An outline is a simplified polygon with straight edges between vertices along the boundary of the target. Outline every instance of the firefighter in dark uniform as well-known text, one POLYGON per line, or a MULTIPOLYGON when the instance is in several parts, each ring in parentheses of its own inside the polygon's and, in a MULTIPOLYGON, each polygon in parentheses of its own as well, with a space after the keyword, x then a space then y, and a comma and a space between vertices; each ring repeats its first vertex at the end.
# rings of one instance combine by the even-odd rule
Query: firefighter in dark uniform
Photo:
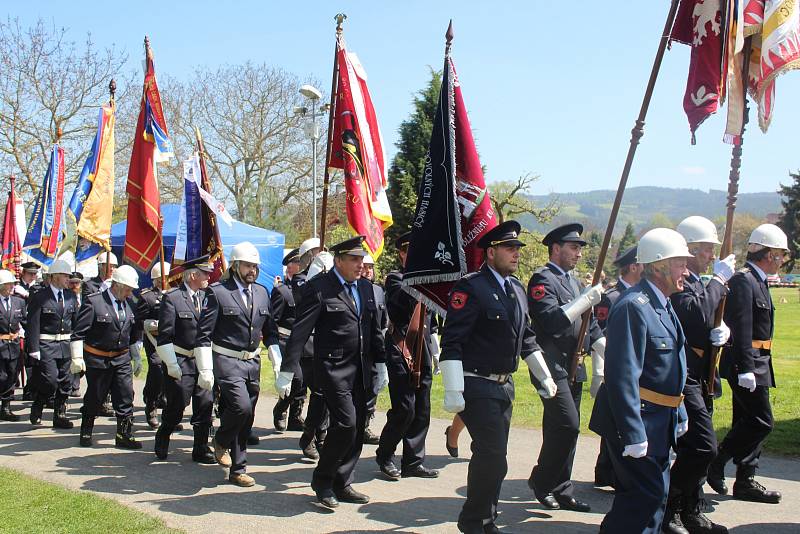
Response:
POLYGON ((330 424, 312 480, 312 487, 320 504, 329 508, 338 507, 340 501, 361 504, 368 502, 370 498, 352 488, 354 470, 362 449, 366 415, 366 389, 372 386, 370 373, 373 356, 378 363, 379 383, 388 382, 385 361, 384 343, 371 284, 360 278, 365 252, 361 245, 365 236, 358 236, 332 246, 330 250, 334 255, 334 268, 307 280, 297 310, 297 315, 276 386, 281 398, 289 394, 293 377, 301 372, 300 363, 304 345, 314 330, 314 348, 313 369, 315 384, 322 392, 329 411, 330 424))
POLYGON ((16 282, 16 278, 12 272, 7 270, 0 270, 0 412, 0 420, 15 422, 19 420, 18 415, 14 414, 11 409, 18 367, 20 362, 21 348, 20 342, 26 325, 27 312, 25 299, 13 292, 16 282))
MULTIPOLYGON (((385 290, 381 285, 375 282, 374 260, 369 253, 364 258, 362 269, 362 277, 372 283, 376 306, 382 331, 385 337, 388 320, 386 305, 385 290)), ((378 445, 380 437, 370 430, 370 424, 375 415, 378 393, 382 387, 377 382, 378 375, 374 365, 371 373, 373 388, 367 390, 367 402, 366 425, 364 433, 364 444, 374 445, 378 445)))
POLYGON ((230 456, 229 482, 242 487, 250 487, 256 483, 246 472, 248 438, 252 428, 255 410, 259 395, 261 362, 259 347, 261 343, 268 347, 271 359, 280 359, 277 327, 272 317, 269 295, 266 288, 256 282, 260 263, 259 252, 251 242, 242 242, 233 247, 230 258, 231 265, 226 279, 209 286, 199 322, 194 354, 199 376, 198 383, 201 388, 210 388, 212 377, 219 386, 222 406, 219 426, 212 441, 216 459, 221 463, 228 463, 226 453, 230 456))
POLYGON ((724 534, 728 529, 714 523, 704 515, 700 502, 701 492, 709 465, 716 455, 717 443, 712 421, 713 401, 708 395, 707 385, 712 345, 723 346, 731 333, 724 323, 717 329, 713 328, 716 310, 727 292, 726 284, 735 271, 735 259, 733 255, 715 262, 715 246, 720 244, 715 224, 704 217, 690 215, 675 228, 685 239, 692 257, 687 260, 688 271, 683 290, 672 294, 670 299, 686 336, 687 379, 683 391, 689 424, 688 430, 677 442, 676 459, 671 469, 669 494, 662 530, 665 534, 702 533, 724 534), (699 275, 705 273, 713 262, 713 278, 705 285, 699 275))
POLYGON ((729 280, 729 292, 725 309, 725 322, 731 330, 730 342, 723 352, 720 367, 721 376, 727 379, 732 391, 733 415, 731 428, 719 447, 718 454, 709 469, 708 482, 720 495, 728 492, 724 479, 724 467, 731 458, 736 465, 736 478, 733 488, 734 499, 775 504, 781 500, 781 493, 767 489, 755 479, 763 442, 772 430, 774 423, 768 389, 776 386, 772 362, 771 349, 774 332, 774 309, 766 277, 777 273, 788 253, 788 238, 778 226, 764 223, 753 231, 749 239, 746 265, 729 280))
POLYGON ((46 401, 55 394, 53 428, 71 429, 74 425, 66 417, 66 403, 72 388, 72 376, 70 370, 70 338, 77 322, 79 307, 74 293, 67 289, 68 281, 72 271, 71 267, 65 260, 56 259, 49 268, 50 281, 48 288, 36 292, 30 298, 28 308, 28 317, 26 331, 26 342, 29 357, 38 361, 35 383, 32 387, 34 398, 30 414, 30 422, 35 425, 41 424, 42 412, 46 401))
MULTIPOLYGON (((40 266, 34 262, 27 262, 20 265, 21 271, 20 278, 18 283, 14 288, 14 293, 21 297, 27 302, 32 295, 43 286, 36 281, 40 266)), ((18 377, 24 371, 26 379, 23 389, 22 400, 33 400, 33 393, 31 387, 31 380, 34 374, 34 367, 38 362, 27 357, 27 348, 23 346, 23 355, 21 360, 24 365, 19 365, 17 368, 18 377)))
MULTIPOLYGON (((142 333, 142 339, 137 339, 137 344, 143 342, 145 353, 148 363, 148 369, 143 390, 143 397, 145 405, 146 420, 151 429, 158 429, 157 408, 164 405, 164 376, 160 358, 156 350, 156 337, 158 333, 158 322, 160 305, 163 297, 162 286, 162 265, 158 261, 153 267, 150 274, 153 285, 141 291, 138 296, 134 293, 132 300, 136 306, 135 313, 137 321, 137 333, 142 333)), ((165 261, 163 276, 167 276, 171 265, 165 261)))
MULTIPOLYGON (((594 311, 597 322, 605 336, 607 332, 606 326, 610 310, 625 290, 639 283, 644 266, 636 261, 637 246, 633 246, 621 252, 613 262, 614 266, 619 270, 618 283, 603 293, 600 303, 596 305, 594 311)), ((613 466, 604 439, 601 438, 600 448, 595 467, 595 478, 594 482, 596 486, 614 486, 613 466)), ((590 392, 592 398, 596 397, 599 384, 595 387, 594 380, 590 392)), ((593 365, 593 374, 597 374, 597 369, 593 365)))
MULTIPOLYGON (((275 321, 278 327, 280 350, 285 353, 286 343, 289 337, 295 318, 295 303, 291 286, 293 278, 299 273, 300 261, 299 247, 288 252, 282 262, 286 270, 285 282, 275 285, 270 296, 275 321)), ((291 395, 285 399, 279 399, 273 409, 273 421, 276 431, 281 432, 286 430, 295 431, 303 431, 304 421, 302 415, 306 394, 306 386, 302 377, 298 376, 294 378, 291 395)), ((279 369, 274 369, 276 377, 279 369)))
MULTIPOLYGON (((75 294, 77 302, 78 308, 80 308, 82 301, 82 286, 84 277, 82 273, 76 271, 71 274, 69 281, 69 290, 75 294)), ((71 397, 80 398, 80 382, 82 377, 82 373, 72 373, 72 390, 69 396, 71 397)))
MULTIPOLYGON (((543 439, 537 463, 533 468, 528 483, 541 504, 550 509, 562 508, 574 511, 589 512, 590 506, 574 497, 571 476, 580 425, 580 405, 582 393, 582 384, 586 379, 586 372, 582 361, 578 367, 574 384, 569 382, 569 373, 577 346, 582 314, 601 301, 602 285, 582 289, 579 279, 572 271, 581 257, 581 250, 586 243, 581 236, 583 229, 581 224, 568 224, 550 231, 541 242, 548 247, 549 262, 534 272, 528 284, 528 301, 535 332, 558 390, 553 398, 543 400, 543 439)), ((605 337, 593 316, 582 349, 592 354, 593 366, 593 389, 597 389, 603 378, 603 358, 605 347, 605 337)))
POLYGON ((490 533, 499 532, 495 524, 499 494, 507 469, 507 447, 514 396, 513 373, 518 369, 518 357, 522 357, 532 374, 541 385, 540 396, 553 397, 556 388, 545 363, 530 322, 523 286, 512 274, 517 270, 521 247, 526 245, 518 239, 521 228, 517 221, 506 221, 485 233, 477 243, 484 251, 485 263, 479 271, 468 274, 455 284, 451 294, 442 336, 442 350, 439 364, 444 388, 444 410, 460 414, 472 439, 472 456, 469 462, 466 499, 458 519, 458 530, 467 533, 490 533))
POLYGON ((425 467, 425 441, 430 424, 430 394, 433 372, 431 329, 432 314, 426 310, 424 321, 424 330, 417 334, 423 336, 422 366, 420 370, 420 388, 411 383, 411 371, 405 355, 414 359, 415 347, 406 345, 408 327, 417 305, 421 311, 426 309, 402 288, 403 271, 412 232, 406 232, 395 240, 401 266, 400 270, 391 271, 386 277, 385 288, 387 310, 391 324, 391 332, 386 332, 386 358, 389 375, 389 387, 391 407, 387 414, 387 421, 381 433, 379 446, 376 452, 376 461, 381 472, 392 480, 407 477, 437 478, 439 474, 436 470, 425 467), (396 448, 402 442, 401 470, 394 464, 393 459, 396 448))
POLYGON ((115 446, 130 449, 140 449, 142 445, 133 436, 133 375, 139 376, 142 367, 141 356, 133 342, 136 338, 134 309, 130 303, 130 295, 138 286, 138 275, 132 267, 125 265, 115 270, 109 287, 84 298, 70 344, 72 362, 71 373, 86 372, 87 388, 83 401, 80 437, 80 446, 91 447, 94 421, 104 400, 110 392, 117 419, 115 446))
POLYGON ((163 366, 166 404, 162 412, 162 420, 155 437, 155 455, 162 460, 168 457, 170 436, 176 429, 182 418, 185 408, 192 402, 192 424, 194 438, 192 460, 204 464, 217 464, 216 460, 208 444, 209 435, 212 424, 212 414, 213 400, 211 391, 213 384, 213 374, 208 370, 203 378, 193 355, 197 334, 197 326, 204 301, 210 273, 214 270, 214 265, 208 262, 209 256, 183 263, 183 281, 179 287, 167 291, 162 298, 158 316, 157 351, 163 366))

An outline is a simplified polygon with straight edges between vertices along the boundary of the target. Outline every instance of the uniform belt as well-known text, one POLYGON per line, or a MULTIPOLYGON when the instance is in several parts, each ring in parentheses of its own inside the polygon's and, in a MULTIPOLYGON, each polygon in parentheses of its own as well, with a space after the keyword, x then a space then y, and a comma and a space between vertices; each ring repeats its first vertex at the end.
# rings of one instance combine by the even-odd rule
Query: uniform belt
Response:
POLYGON ((238 350, 234 350, 226 348, 217 344, 212 343, 212 350, 222 355, 243 360, 249 360, 259 356, 260 352, 257 348, 255 351, 238 350))
POLYGON ((705 353, 705 349, 696 347, 691 347, 691 350, 697 354, 700 358, 703 358, 705 353))
POLYGON ((772 340, 753 340, 752 343, 752 347, 756 349, 758 349, 771 350, 772 342, 772 340))
POLYGON ((465 377, 473 377, 482 378, 487 380, 504 384, 508 382, 512 375, 513 374, 495 374, 483 375, 467 371, 464 371, 463 373, 465 377))
POLYGON ((290 329, 283 327, 278 326, 278 333, 287 337, 291 335, 291 329, 290 329))
POLYGON ((0 334, 0 340, 7 341, 15 340, 19 338, 20 337, 18 332, 13 333, 5 334, 0 334))
POLYGON ((40 334, 40 340, 55 341, 69 341, 71 338, 71 334, 40 334))
POLYGON ((111 358, 116 357, 128 352, 128 350, 116 351, 107 351, 96 348, 90 345, 84 343, 83 347, 84 351, 96 356, 105 357, 111 358))
POLYGON ((685 395, 674 396, 663 394, 640 386, 639 390, 640 398, 649 402, 662 406, 676 408, 680 405, 685 395))
POLYGON ((193 350, 188 349, 181 347, 177 345, 173 345, 176 354, 179 354, 186 357, 193 357, 193 350))

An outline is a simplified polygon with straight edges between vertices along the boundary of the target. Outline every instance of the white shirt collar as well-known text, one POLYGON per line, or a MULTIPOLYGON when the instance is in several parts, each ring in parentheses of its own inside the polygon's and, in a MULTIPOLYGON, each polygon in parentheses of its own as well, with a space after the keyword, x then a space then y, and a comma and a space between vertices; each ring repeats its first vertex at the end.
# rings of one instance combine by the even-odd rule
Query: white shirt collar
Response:
POLYGON ((491 271, 497 280, 500 286, 504 288, 504 284, 508 279, 509 278, 504 278, 495 270, 487 264, 488 269, 491 271))
POLYGON ((562 275, 567 274, 568 274, 566 271, 556 264, 550 261, 546 264, 553 267, 562 275))
POLYGON ((645 280, 650 286, 663 307, 666 307, 668 300, 661 290, 651 282, 645 279, 645 280))
POLYGON ((251 285, 246 286, 239 281, 237 277, 234 276, 233 278, 236 284, 240 291, 241 292, 243 293, 245 289, 251 290, 251 285))
POLYGON ((58 289, 51 285, 49 285, 50 288, 56 300, 58 300, 58 293, 60 292, 62 293, 62 297, 65 300, 64 294, 66 290, 62 289, 58 289))
POLYGON ((755 264, 751 262, 747 262, 747 266, 748 264, 757 274, 762 282, 766 281, 767 277, 766 273, 756 265, 755 264))
POLYGON ((621 277, 618 279, 618 283, 623 286, 623 288, 627 289, 631 287, 631 285, 622 278, 621 277))
POLYGON ((111 290, 110 286, 104 289, 107 291, 112 301, 112 303, 117 304, 115 303, 120 303, 124 306, 124 302, 117 299, 111 290))

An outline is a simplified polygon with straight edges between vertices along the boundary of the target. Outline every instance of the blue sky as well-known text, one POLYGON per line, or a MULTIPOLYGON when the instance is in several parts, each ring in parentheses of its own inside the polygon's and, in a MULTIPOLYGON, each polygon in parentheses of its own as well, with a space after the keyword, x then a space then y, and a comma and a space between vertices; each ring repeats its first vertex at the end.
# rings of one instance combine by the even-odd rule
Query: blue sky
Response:
MULTIPOLYGON (((536 0, 496 2, 448 1, 312 1, 296 2, 252 1, 92 2, 5 2, 8 15, 28 26, 40 17, 70 29, 70 37, 80 41, 89 30, 98 46, 116 45, 130 53, 132 67, 140 65, 143 35, 149 34, 155 52, 157 72, 184 78, 195 66, 264 61, 302 76, 313 75, 328 90, 334 42, 334 14, 346 12, 345 34, 350 50, 357 52, 366 70, 390 158, 393 154, 397 128, 410 112, 412 94, 427 82, 430 66, 441 69, 447 20, 453 18, 455 31, 453 53, 482 161, 488 167, 487 180, 513 179, 526 171, 542 175, 533 192, 539 194, 616 188, 626 151, 669 4, 668 0, 624 0, 612 4, 586 0, 559 2, 536 0)), ((698 144, 692 147, 682 103, 688 65, 688 48, 676 44, 665 58, 628 186, 647 185, 726 189, 731 147, 722 143, 725 110, 707 121, 698 132, 698 144)), ((778 79, 775 116, 767 136, 760 132, 754 112, 745 139, 740 192, 770 191, 789 181, 788 172, 800 169, 795 125, 800 124, 800 75, 799 71, 778 79)))

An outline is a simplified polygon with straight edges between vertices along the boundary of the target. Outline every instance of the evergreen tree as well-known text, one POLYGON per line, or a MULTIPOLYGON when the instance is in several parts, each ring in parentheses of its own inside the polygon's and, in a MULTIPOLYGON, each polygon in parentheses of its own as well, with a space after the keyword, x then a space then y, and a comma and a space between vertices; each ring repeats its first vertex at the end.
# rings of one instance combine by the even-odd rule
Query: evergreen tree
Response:
POLYGON ((628 222, 626 226, 622 237, 619 242, 617 254, 620 254, 627 250, 633 246, 637 244, 637 240, 633 224, 632 222, 628 222))
POLYGON ((800 171, 789 174, 794 183, 785 187, 782 183, 778 192, 783 196, 782 201, 783 209, 778 224, 787 235, 791 255, 786 267, 787 272, 791 272, 795 266, 795 262, 798 258, 799 247, 800 243, 800 171))

